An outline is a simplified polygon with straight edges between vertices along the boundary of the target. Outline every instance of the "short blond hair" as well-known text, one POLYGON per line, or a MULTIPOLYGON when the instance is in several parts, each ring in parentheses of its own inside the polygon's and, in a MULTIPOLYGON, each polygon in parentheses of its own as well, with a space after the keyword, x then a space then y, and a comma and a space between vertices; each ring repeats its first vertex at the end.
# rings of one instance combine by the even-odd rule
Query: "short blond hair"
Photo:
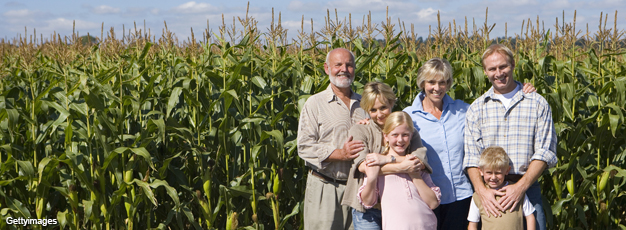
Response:
POLYGON ((434 79, 443 78, 447 85, 446 90, 449 90, 453 82, 453 69, 449 62, 445 59, 441 58, 432 58, 425 63, 419 68, 418 73, 417 80, 417 84, 420 90, 423 90, 425 82, 434 79))
POLYGON ((501 147, 497 146, 493 146, 486 148, 482 153, 478 165, 480 169, 499 169, 506 170, 509 166, 510 159, 507 154, 505 150, 501 147))
POLYGON ((507 47, 501 44, 492 44, 487 48, 483 54, 481 59, 481 63, 483 67, 483 70, 485 70, 485 59, 494 54, 494 53, 498 53, 504 56, 508 59, 508 63, 514 68, 515 64, 514 56, 511 50, 507 47))
POLYGON ((391 87, 386 84, 379 82, 368 82, 364 87, 361 97, 360 107, 367 112, 374 106, 376 99, 377 99, 383 104, 391 108, 395 105, 396 100, 396 96, 391 87))

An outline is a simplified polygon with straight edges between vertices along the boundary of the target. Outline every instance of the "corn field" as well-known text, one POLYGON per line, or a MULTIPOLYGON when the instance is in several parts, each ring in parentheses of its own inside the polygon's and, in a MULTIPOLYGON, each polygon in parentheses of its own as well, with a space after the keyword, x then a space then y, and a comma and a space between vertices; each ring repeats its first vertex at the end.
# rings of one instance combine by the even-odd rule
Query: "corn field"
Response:
POLYGON ((33 229, 301 229, 303 201, 307 171, 296 150, 296 133, 300 108, 309 96, 325 89, 329 83, 322 67, 326 53, 333 48, 346 47, 357 55, 356 79, 353 88, 358 92, 367 81, 382 81, 392 86, 398 97, 396 111, 408 106, 419 92, 416 82, 418 68, 431 57, 444 57, 454 66, 454 84, 447 94, 470 103, 491 87, 479 64, 482 51, 494 41, 512 47, 516 56, 515 79, 532 83, 551 105, 558 137, 558 164, 540 177, 549 229, 626 229, 626 128, 624 119, 626 99, 626 32, 616 27, 617 11, 613 27, 607 27, 608 14, 603 14, 594 34, 576 27, 576 23, 557 18, 553 26, 546 27, 538 18, 525 20, 520 31, 500 38, 491 38, 489 34, 495 25, 470 22, 439 22, 424 39, 417 37, 412 26, 390 19, 374 24, 368 15, 353 26, 351 16, 340 18, 335 10, 334 16, 329 12, 321 29, 301 27, 290 40, 279 19, 263 32, 256 27, 257 21, 249 16, 233 18, 232 24, 223 19, 214 32, 209 23, 200 36, 181 41, 165 27, 159 38, 144 27, 125 29, 122 36, 103 29, 99 37, 74 35, 66 37, 56 34, 45 36, 25 30, 24 36, 0 42, 0 229, 21 229, 25 226, 6 224, 6 218, 57 219, 59 224, 48 226, 28 225, 33 229))

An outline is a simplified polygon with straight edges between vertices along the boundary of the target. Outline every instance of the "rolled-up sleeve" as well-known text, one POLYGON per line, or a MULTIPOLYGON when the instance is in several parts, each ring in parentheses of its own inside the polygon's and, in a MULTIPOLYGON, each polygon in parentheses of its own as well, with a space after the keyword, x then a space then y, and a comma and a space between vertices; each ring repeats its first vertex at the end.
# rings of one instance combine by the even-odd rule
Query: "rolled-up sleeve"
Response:
POLYGON ((538 118, 536 130, 535 135, 534 153, 531 158, 531 160, 540 160, 546 162, 549 168, 554 167, 557 162, 556 152, 557 138, 552 118, 551 108, 545 99, 541 97, 540 103, 538 110, 538 118))
MULTIPOLYGON (((362 198, 361 194, 367 184, 367 178, 364 178, 363 183, 363 184, 359 189, 357 195, 360 204, 362 204, 366 209, 370 209, 372 208, 378 203, 378 199, 372 204, 371 205, 367 205, 363 204, 362 198)), ((376 197, 380 197, 380 194, 377 186, 376 185, 375 191, 376 197)))

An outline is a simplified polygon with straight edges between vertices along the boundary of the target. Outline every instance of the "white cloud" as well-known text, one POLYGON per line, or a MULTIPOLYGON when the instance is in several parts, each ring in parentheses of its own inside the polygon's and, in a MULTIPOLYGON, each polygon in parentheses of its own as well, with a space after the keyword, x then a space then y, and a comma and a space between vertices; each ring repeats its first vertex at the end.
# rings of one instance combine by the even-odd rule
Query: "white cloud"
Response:
POLYGON ((605 0, 601 2, 603 3, 603 4, 616 6, 617 5, 624 5, 626 2, 626 1, 622 0, 605 0))
MULTIPOLYGON (((295 21, 292 20, 288 21, 282 21, 281 24, 283 27, 288 29, 291 31, 300 31, 302 26, 302 21, 295 21)), ((304 32, 310 32, 310 21, 304 20, 304 32)))
POLYGON ((507 3, 507 4, 511 4, 517 6, 531 5, 535 5, 538 3, 534 0, 515 0, 517 1, 512 1, 507 3))
POLYGON ((297 0, 295 0, 290 2, 287 8, 288 10, 295 11, 305 12, 316 11, 321 7, 319 3, 315 2, 304 2, 297 0))
POLYGON ((388 6, 390 12, 403 12, 417 9, 416 8, 416 4, 402 0, 343 0, 341 1, 332 1, 327 3, 326 8, 331 9, 337 9, 338 11, 355 13, 372 11, 373 12, 382 12, 386 11, 388 6))
POLYGON ((216 8, 207 3, 196 3, 195 1, 191 1, 186 3, 185 3, 174 8, 173 9, 174 12, 183 13, 204 13, 212 11, 216 8))
POLYGON ((32 16, 36 13, 33 11, 31 11, 27 9, 22 9, 24 10, 11 10, 4 13, 3 15, 7 17, 19 18, 32 16))
POLYGON ((41 13, 37 11, 33 11, 26 9, 22 9, 24 10, 11 10, 4 13, 2 14, 5 18, 5 20, 9 22, 9 24, 24 26, 25 25, 37 22, 41 15, 41 13))
POLYGON ((62 18, 55 18, 57 19, 48 20, 46 21, 48 25, 43 29, 51 30, 55 30, 59 31, 64 30, 72 30, 75 22, 75 29, 78 30, 86 30, 91 29, 100 28, 101 25, 97 23, 87 21, 79 20, 73 20, 62 18))
POLYGON ((96 14, 113 14, 118 13, 120 12, 120 8, 117 8, 105 5, 101 5, 92 9, 92 12, 96 14))
POLYGON ((572 6, 571 5, 569 1, 570 0, 555 0, 546 4, 545 7, 549 9, 567 9, 572 6))
POLYGON ((438 11, 433 9, 434 8, 426 8, 428 9, 423 9, 414 14, 416 14, 418 18, 418 19, 426 21, 434 21, 436 20, 436 16, 438 11))

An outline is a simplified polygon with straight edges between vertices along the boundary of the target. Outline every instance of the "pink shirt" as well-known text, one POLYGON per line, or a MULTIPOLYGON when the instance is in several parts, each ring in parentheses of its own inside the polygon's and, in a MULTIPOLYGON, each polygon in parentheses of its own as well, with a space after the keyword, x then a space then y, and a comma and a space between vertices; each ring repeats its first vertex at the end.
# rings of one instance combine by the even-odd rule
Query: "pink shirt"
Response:
MULTIPOLYGON (((422 199, 408 174, 401 173, 395 174, 382 175, 378 177, 376 191, 380 200, 382 211, 382 225, 383 229, 404 229, 427 230, 434 230, 437 226, 437 220, 435 214, 426 203, 422 199)), ((438 200, 440 200, 441 194, 440 189, 431 180, 430 174, 422 171, 422 177, 424 181, 435 193, 438 200)), ((362 204, 361 196, 361 192, 367 183, 367 178, 365 178, 363 184, 359 190, 358 197, 362 204)), ((364 206, 370 208, 373 206, 364 206)))

